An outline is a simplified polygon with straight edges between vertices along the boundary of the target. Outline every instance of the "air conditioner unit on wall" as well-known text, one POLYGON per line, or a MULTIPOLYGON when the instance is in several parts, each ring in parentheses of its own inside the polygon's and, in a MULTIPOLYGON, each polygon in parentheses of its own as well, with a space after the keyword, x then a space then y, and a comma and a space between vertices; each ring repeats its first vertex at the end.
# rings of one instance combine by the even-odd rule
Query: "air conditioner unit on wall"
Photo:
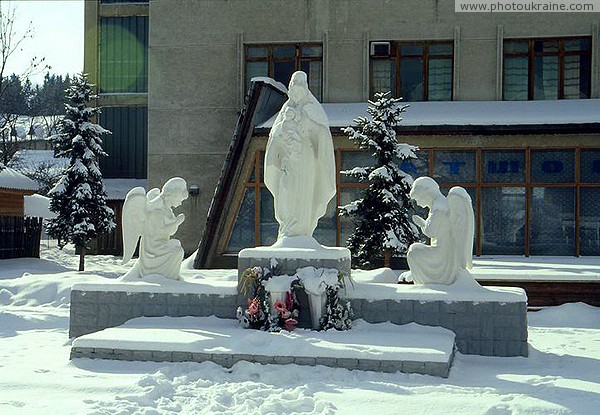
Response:
POLYGON ((389 42, 371 42, 370 47, 370 56, 390 56, 391 48, 391 43, 389 42))

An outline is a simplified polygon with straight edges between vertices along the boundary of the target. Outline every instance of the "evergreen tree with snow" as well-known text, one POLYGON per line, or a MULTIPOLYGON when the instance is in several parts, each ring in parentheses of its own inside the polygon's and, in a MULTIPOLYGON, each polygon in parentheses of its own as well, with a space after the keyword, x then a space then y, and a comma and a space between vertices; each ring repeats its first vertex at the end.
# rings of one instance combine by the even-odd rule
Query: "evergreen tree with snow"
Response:
POLYGON ((399 165, 406 159, 416 158, 416 147, 398 142, 395 129, 401 122, 401 115, 407 107, 399 104, 400 99, 394 98, 388 93, 375 93, 375 101, 369 101, 367 112, 371 118, 361 117, 354 120, 356 127, 348 127, 343 130, 361 149, 372 154, 375 160, 373 166, 357 167, 341 173, 369 184, 362 194, 362 198, 340 208, 340 214, 350 217, 356 228, 346 243, 353 256, 353 261, 362 267, 370 267, 376 258, 384 257, 384 266, 390 266, 391 256, 404 254, 412 243, 418 240, 419 235, 418 230, 409 217, 411 206, 409 194, 413 180, 411 176, 400 169, 399 165))
POLYGON ((58 133, 53 139, 55 157, 65 157, 70 159, 69 167, 49 192, 51 198, 50 209, 58 215, 49 221, 48 234, 59 241, 59 245, 62 249, 66 244, 72 242, 79 250, 80 255, 79 270, 84 271, 84 258, 87 245, 91 239, 109 232, 115 227, 113 210, 106 206, 106 193, 102 180, 102 175, 98 165, 99 158, 107 155, 103 150, 101 136, 111 132, 92 122, 93 117, 100 113, 100 108, 86 106, 90 100, 96 98, 85 74, 81 74, 74 77, 66 92, 65 115, 58 125, 58 133))

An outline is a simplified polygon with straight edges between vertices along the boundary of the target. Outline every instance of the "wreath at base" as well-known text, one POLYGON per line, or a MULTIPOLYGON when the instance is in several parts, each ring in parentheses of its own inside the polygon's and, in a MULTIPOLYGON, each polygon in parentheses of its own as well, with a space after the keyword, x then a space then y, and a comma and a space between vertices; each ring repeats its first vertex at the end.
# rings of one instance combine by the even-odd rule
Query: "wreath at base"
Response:
MULTIPOLYGON (((305 290, 304 285, 298 274, 290 277, 291 282, 285 294, 285 301, 278 300, 273 303, 270 292, 265 289, 266 283, 274 276, 272 270, 259 267, 255 267, 244 270, 240 283, 240 293, 245 296, 249 295, 246 308, 238 307, 236 314, 238 320, 243 327, 275 332, 283 330, 292 331, 298 323, 300 305, 295 294, 296 290, 305 290)), ((319 330, 350 330, 352 323, 353 313, 350 302, 342 303, 339 297, 339 290, 345 287, 345 279, 343 274, 336 271, 338 276, 334 280, 322 278, 320 284, 324 285, 326 298, 324 311, 319 322, 319 330)), ((319 272, 323 275, 328 270, 316 269, 315 273, 319 272)))

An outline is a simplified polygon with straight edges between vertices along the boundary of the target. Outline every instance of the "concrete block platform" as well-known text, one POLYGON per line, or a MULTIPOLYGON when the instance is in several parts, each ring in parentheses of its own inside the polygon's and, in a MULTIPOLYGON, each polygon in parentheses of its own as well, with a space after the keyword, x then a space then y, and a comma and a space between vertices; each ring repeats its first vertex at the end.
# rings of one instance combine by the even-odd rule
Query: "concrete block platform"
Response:
POLYGON ((442 377, 447 377, 454 357, 455 335, 449 330, 438 327, 425 327, 414 323, 401 326, 390 323, 371 324, 361 320, 355 321, 352 330, 342 332, 333 330, 322 332, 298 329, 291 332, 272 333, 242 328, 236 320, 211 317, 163 317, 149 318, 144 317, 131 320, 120 326, 81 336, 73 341, 71 358, 95 358, 132 361, 201 362, 210 361, 229 368, 239 361, 245 361, 264 364, 292 364, 313 366, 317 365, 367 371, 416 373, 442 377))

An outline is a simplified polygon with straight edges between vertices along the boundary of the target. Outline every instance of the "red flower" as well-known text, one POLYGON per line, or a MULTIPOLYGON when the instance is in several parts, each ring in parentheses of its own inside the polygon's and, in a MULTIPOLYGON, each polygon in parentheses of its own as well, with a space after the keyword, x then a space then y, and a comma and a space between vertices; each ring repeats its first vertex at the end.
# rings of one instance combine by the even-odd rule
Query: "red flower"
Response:
POLYGON ((249 314, 254 316, 258 314, 260 309, 259 305, 259 301, 258 298, 255 298, 251 300, 248 300, 248 305, 247 309, 249 314))
POLYGON ((283 302, 278 300, 278 301, 275 302, 274 307, 275 311, 276 311, 281 314, 285 313, 288 310, 283 302))
POLYGON ((295 326, 296 325, 298 324, 297 320, 293 319, 294 318, 290 318, 286 320, 285 319, 285 323, 284 328, 289 331, 293 330, 295 326))

